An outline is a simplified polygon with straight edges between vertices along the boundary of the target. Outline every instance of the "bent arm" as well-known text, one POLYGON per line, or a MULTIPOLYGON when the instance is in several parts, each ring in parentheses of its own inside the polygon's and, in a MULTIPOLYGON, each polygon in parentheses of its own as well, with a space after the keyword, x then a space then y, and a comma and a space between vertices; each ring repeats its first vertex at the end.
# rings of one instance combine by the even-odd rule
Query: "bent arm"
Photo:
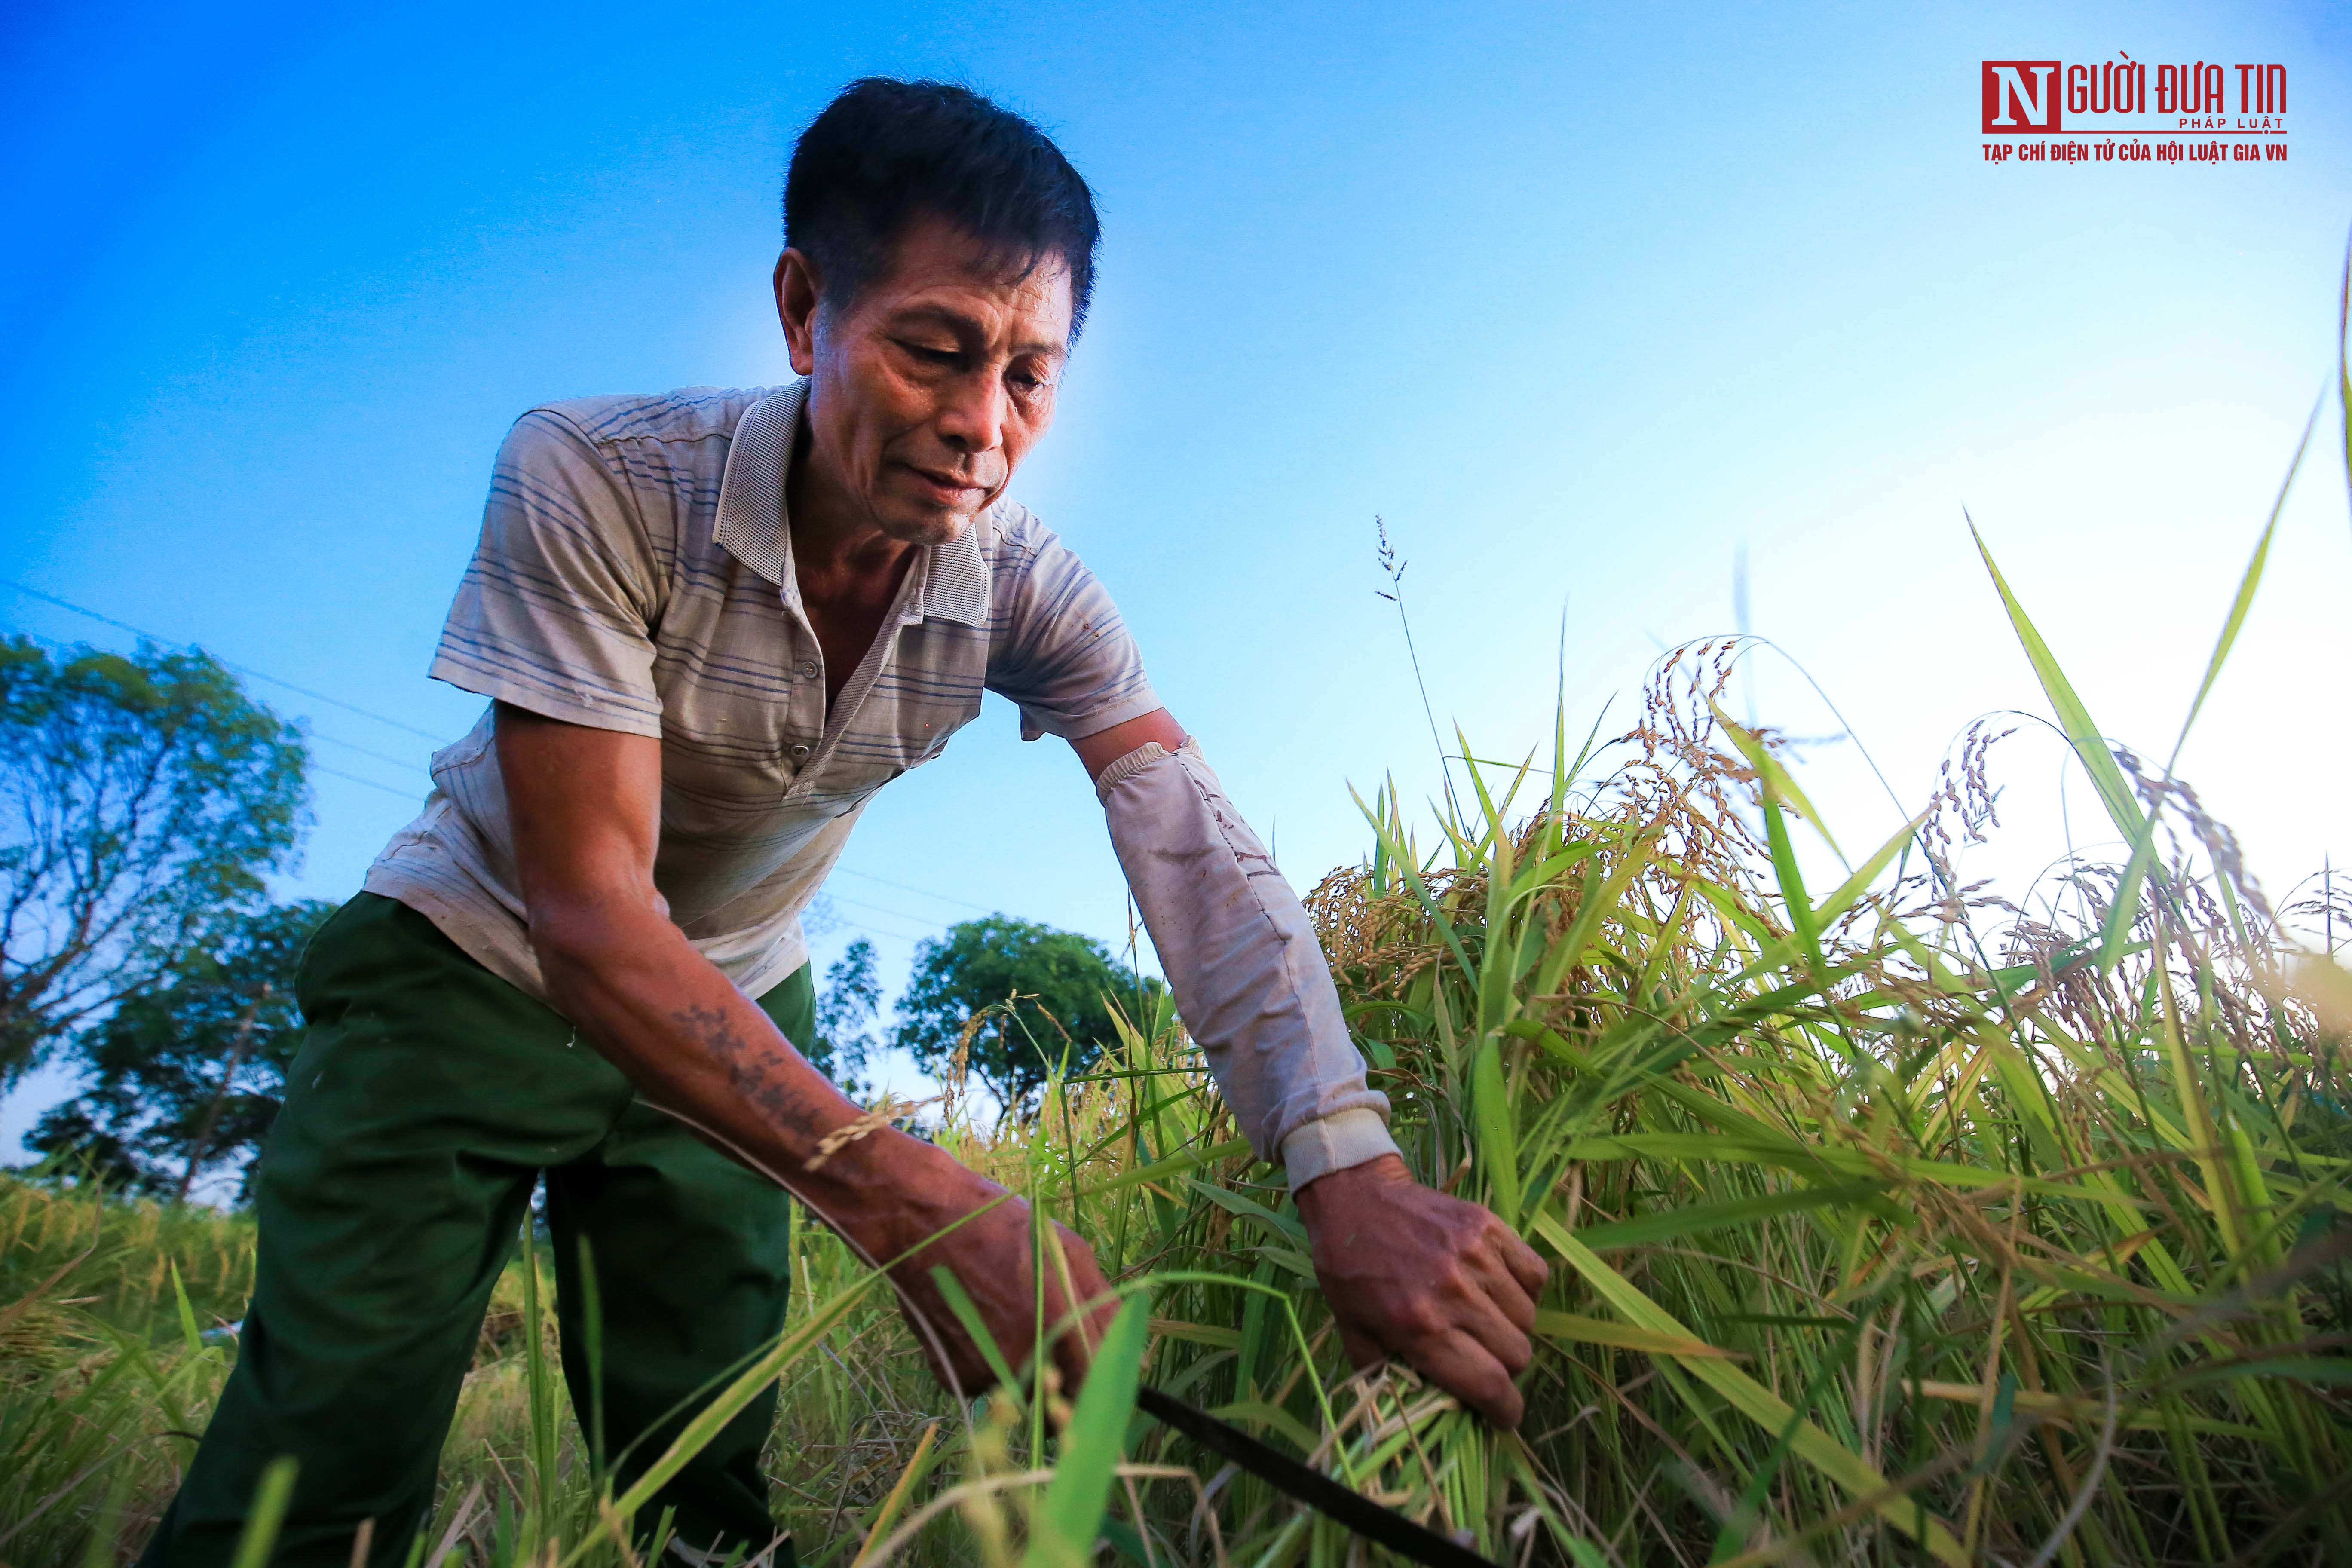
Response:
POLYGON ((1186 1022, 1239 1125, 1260 1158, 1284 1163, 1293 1188, 1396 1152, 1386 1129, 1387 1099, 1370 1088, 1307 914, 1258 838, 1232 805, 1196 747, 1164 708, 1073 742, 1104 804, 1113 845, 1186 1022))
POLYGON ((812 1173, 806 1167, 826 1135, 857 1120, 862 1112, 802 1057, 762 1011, 696 949, 673 921, 652 878, 659 828, 660 746, 658 740, 555 721, 500 703, 495 731, 530 937, 552 1005, 655 1105, 678 1114, 753 1164, 782 1179, 878 1261, 901 1252, 969 1208, 977 1180, 932 1146, 887 1128, 849 1144, 812 1173))
POLYGON ((1489 1211, 1415 1184, 1386 1130, 1387 1099, 1370 1089, 1324 957, 1302 906, 1189 740, 1163 709, 1075 742, 1104 803, 1114 843, 1184 1017, 1258 1156, 1282 1158, 1310 1238, 1316 1270, 1350 1358, 1365 1366, 1395 1352, 1496 1422, 1516 1426, 1525 1407, 1512 1380, 1529 1364, 1536 1303, 1549 1273, 1542 1260, 1489 1211))
POLYGON ((885 1125, 839 1147, 811 1169, 825 1138, 863 1116, 671 922, 652 877, 659 829, 660 742, 567 723, 501 703, 497 711, 497 742, 530 936, 552 1005, 656 1107, 678 1116, 730 1154, 786 1187, 876 1264, 893 1264, 891 1284, 942 1381, 965 1398, 992 1382, 989 1363, 947 1305, 932 1270, 954 1274, 996 1344, 1011 1349, 1052 1337, 1051 1353, 1068 1390, 1079 1386, 1115 1304, 1086 1244, 1055 1225, 1061 1258, 1041 1282, 1032 1263, 1033 1221, 1027 1205, 931 1144, 885 1125))

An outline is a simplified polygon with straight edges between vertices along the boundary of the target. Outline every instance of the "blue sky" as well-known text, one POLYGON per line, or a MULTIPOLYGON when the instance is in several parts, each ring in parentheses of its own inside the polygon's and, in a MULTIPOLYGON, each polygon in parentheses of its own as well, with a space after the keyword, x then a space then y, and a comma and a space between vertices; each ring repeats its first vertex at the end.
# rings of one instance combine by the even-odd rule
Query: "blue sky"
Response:
MULTIPOLYGON (((404 730, 264 685, 257 690, 314 725, 322 777, 300 893, 341 898, 421 793, 426 734, 455 738, 478 703, 421 675, 475 531, 490 455, 514 416, 545 399, 787 376, 766 292, 793 132, 846 79, 870 72, 963 79, 1045 122, 1100 193, 1107 228, 1099 294, 1052 434, 1015 489, 1090 561, 1120 600, 1164 693, 1301 885, 1364 851, 1350 794, 1393 772, 1411 799, 1437 786, 1433 750, 1373 551, 1375 513, 1396 539, 1431 700, 1491 755, 1517 755, 1549 731, 1564 622, 1570 710, 1621 713, 1661 646, 1731 627, 1734 558, 1746 550, 1752 625, 1786 653, 1759 662, 1759 714, 1811 736, 1840 731, 1804 679, 1820 682, 1853 730, 1807 765, 1814 794, 1862 839, 1901 821, 1859 762, 1864 744, 1907 801, 1977 714, 2041 702, 1968 542, 1966 507, 2109 733, 2166 751, 2304 419, 2332 368, 2335 294, 2351 210, 2347 14, 2323 5, 1591 7, 896 5, 734 7, 247 6, 16 7, 0 24, 0 179, 16 238, 0 250, 0 407, 17 455, 0 476, 0 574, 395 720, 404 730), (1979 58, 2099 58, 2284 61, 2291 74, 2287 163, 1989 166, 1976 125, 1979 58)), ((1122 889, 1076 763, 994 705, 947 753, 870 808, 830 892, 895 975, 925 932, 986 908, 1125 939, 1122 889)), ((2263 598, 2182 765, 2274 886, 2348 854, 2340 692, 2352 541, 2339 458, 2324 450, 2289 505, 2263 598)), ((2061 842, 2058 752, 2032 733, 2012 743, 2010 805, 2024 862, 2061 842)), ((120 645, 122 633, 0 589, 0 622, 120 645)), ((0 1108, 0 1138, 19 1131, 55 1075, 0 1108)))

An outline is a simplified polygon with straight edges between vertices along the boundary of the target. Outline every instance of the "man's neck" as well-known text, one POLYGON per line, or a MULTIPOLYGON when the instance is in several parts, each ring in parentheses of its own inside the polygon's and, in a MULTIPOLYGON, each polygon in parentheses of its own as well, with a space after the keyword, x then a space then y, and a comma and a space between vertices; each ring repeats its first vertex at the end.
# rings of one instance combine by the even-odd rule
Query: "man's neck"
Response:
POLYGON ((803 443, 795 454, 787 477, 785 500, 793 558, 804 605, 886 605, 894 596, 918 546, 886 535, 851 494, 833 483, 803 443))

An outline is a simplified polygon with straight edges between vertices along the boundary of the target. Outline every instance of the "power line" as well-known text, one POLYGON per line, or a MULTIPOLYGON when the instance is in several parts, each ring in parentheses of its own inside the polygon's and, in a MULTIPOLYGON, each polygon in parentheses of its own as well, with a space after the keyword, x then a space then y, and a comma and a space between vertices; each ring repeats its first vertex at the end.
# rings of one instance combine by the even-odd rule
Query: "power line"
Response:
POLYGON ((375 760, 386 763, 404 769, 417 769, 421 766, 413 759, 397 757, 365 747, 332 735, 314 731, 309 738, 325 742, 375 760))
POLYGON ((900 910, 834 893, 826 893, 826 897, 834 901, 884 914, 932 930, 946 929, 946 922, 929 920, 900 910))
MULTIPOLYGON (((446 737, 228 659, 218 659, 223 666, 252 679, 258 679, 417 736, 440 745, 446 737)), ((10 579, 0 578, 1 584, 26 595, 152 641, 175 647, 194 647, 197 645, 165 637, 10 579)))
POLYGON ((843 909, 837 895, 827 893, 818 895, 820 900, 801 910, 803 921, 816 921, 824 934, 842 930, 898 943, 914 944, 929 938, 936 928, 910 931, 896 930, 890 921, 912 917, 899 917, 896 911, 884 911, 891 921, 877 921, 874 915, 843 909))
MULTIPOLYGON (((325 742, 397 767, 404 771, 418 771, 426 767, 413 758, 394 756, 349 741, 340 736, 313 729, 305 733, 304 740, 325 742)), ((19 632, 48 647, 64 650, 68 645, 37 633, 19 632)), ((324 771, 323 764, 313 764, 324 771)), ((336 774, 347 778, 354 775, 336 774)))
MULTIPOLYGON (((442 745, 446 738, 341 699, 303 687, 245 665, 220 658, 226 668, 442 745)), ((198 646, 175 640, 12 579, 0 578, 0 585, 69 612, 157 643, 178 647, 198 646)), ((837 872, 982 913, 996 912, 992 907, 903 882, 847 868, 835 868, 837 872)), ((414 801, 418 798, 413 792, 314 763, 313 771, 414 801)), ((312 737, 401 768, 415 768, 419 764, 330 735, 316 734, 312 737)), ((945 929, 947 923, 835 894, 842 901, 935 930, 945 929)))
POLYGON ((996 913, 995 910, 990 907, 872 874, 845 868, 835 867, 837 872, 940 900, 984 913, 996 913))
POLYGON ((314 761, 310 764, 310 771, 370 787, 413 803, 421 803, 422 796, 414 791, 403 789, 324 765, 314 761))
POLYGON ((862 939, 877 939, 893 943, 902 943, 911 946, 929 939, 929 933, 910 933, 890 930, 882 924, 869 923, 870 918, 856 921, 837 913, 834 917, 837 924, 830 930, 856 932, 862 939))
MULTIPOLYGON (((318 762, 313 758, 307 761, 306 771, 333 777, 383 792, 415 803, 419 797, 414 790, 386 784, 379 781, 341 770, 318 762)), ((168 641, 124 623, 98 614, 5 579, 0 579, 0 585, 8 586, 110 625, 132 632, 153 642, 168 641)), ((340 746, 362 755, 404 769, 415 769, 419 765, 414 760, 396 757, 331 735, 313 731, 308 738, 340 746)), ((264 679, 270 679, 249 670, 243 672, 264 679)), ((223 660, 223 664, 228 668, 240 668, 223 660)), ((321 700, 335 700, 321 697, 321 700)), ((44 643, 49 639, 40 638, 44 643)))

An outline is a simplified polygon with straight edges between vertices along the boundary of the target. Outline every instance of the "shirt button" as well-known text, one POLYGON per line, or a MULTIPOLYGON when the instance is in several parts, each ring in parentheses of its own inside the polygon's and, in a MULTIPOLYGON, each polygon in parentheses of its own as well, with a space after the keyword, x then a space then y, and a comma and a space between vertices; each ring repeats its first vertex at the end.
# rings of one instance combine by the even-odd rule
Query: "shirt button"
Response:
POLYGON ((789 753, 794 761, 805 761, 811 753, 811 747, 804 743, 796 743, 790 748, 789 753))
POLYGON ((801 675, 807 679, 813 679, 818 674, 818 666, 814 660, 803 660, 799 667, 801 675))

